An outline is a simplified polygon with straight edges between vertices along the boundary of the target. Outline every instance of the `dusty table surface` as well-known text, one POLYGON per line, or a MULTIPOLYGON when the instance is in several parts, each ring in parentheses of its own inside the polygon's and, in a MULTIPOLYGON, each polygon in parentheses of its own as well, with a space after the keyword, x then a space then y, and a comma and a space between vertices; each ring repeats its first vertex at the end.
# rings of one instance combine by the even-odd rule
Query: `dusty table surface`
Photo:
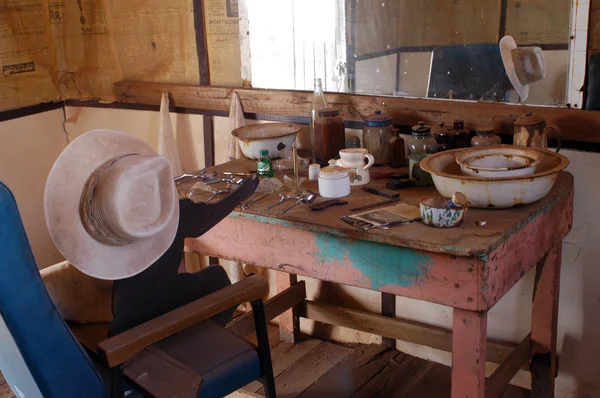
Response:
MULTIPOLYGON (((291 228, 301 229, 375 242, 459 256, 485 256, 527 225, 535 220, 537 216, 548 211, 566 196, 573 194, 573 176, 566 172, 560 172, 556 182, 550 193, 539 201, 532 204, 518 206, 508 209, 468 209, 464 222, 458 227, 445 229, 430 227, 419 222, 394 227, 388 230, 372 229, 368 231, 357 231, 339 217, 359 213, 350 211, 350 209, 388 200, 384 197, 366 192, 359 187, 353 187, 350 196, 343 198, 350 204, 342 206, 334 206, 321 211, 313 211, 304 205, 299 205, 282 216, 278 213, 294 202, 288 202, 269 211, 265 210, 267 206, 279 201, 277 193, 260 201, 244 211, 240 210, 233 212, 229 217, 239 217, 251 219, 261 223, 277 224, 291 228), (480 226, 477 222, 485 222, 485 226, 480 226)), ((418 197, 440 195, 434 187, 414 187, 400 190, 401 202, 419 206, 418 197)), ((208 169, 221 173, 225 171, 236 172, 247 172, 256 169, 256 162, 244 159, 225 163, 208 169)), ((309 189, 318 193, 318 181, 309 181, 307 177, 301 189, 309 189)), ((371 180, 371 185, 384 187, 386 180, 371 180)), ((402 175, 407 169, 386 169, 402 175)), ((179 188, 184 191, 193 184, 182 184, 179 188)), ((275 174, 282 181, 284 174, 275 174)), ((319 197, 315 204, 326 199, 319 197)), ((255 193, 251 199, 263 194, 255 193)), ((378 169, 373 167, 372 173, 378 169)))

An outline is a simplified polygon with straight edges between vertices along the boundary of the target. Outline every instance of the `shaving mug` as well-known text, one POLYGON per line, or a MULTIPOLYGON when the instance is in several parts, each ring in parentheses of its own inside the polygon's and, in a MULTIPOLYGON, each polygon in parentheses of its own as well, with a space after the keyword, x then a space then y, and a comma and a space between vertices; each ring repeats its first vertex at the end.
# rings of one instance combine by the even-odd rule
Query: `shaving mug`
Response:
POLYGON ((420 167, 420 162, 426 157, 430 154, 415 154, 409 156, 409 173, 410 179, 413 185, 418 186, 432 186, 433 184, 432 176, 420 167))
POLYGON ((370 181, 370 174, 369 169, 374 163, 374 159, 373 155, 369 154, 367 149, 363 148, 347 148, 339 151, 340 158, 336 163, 336 165, 349 169, 351 185, 355 186, 368 184, 370 181), (367 164, 365 164, 365 159, 367 159, 367 164))

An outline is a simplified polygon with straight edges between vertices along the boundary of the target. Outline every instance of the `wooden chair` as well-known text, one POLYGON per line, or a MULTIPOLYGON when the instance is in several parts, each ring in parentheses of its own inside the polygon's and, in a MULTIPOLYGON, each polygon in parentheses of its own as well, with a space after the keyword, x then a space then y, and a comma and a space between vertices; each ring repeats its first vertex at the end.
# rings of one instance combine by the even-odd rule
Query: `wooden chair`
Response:
POLYGON ((115 317, 111 324, 73 325, 73 331, 88 351, 83 349, 52 303, 37 269, 14 199, 9 189, 0 182, 0 287, 0 368, 16 396, 55 398, 82 397, 123 397, 125 391, 168 397, 190 396, 219 397, 239 389, 249 382, 259 378, 264 384, 267 397, 275 397, 274 383, 262 299, 268 292, 268 283, 258 276, 252 276, 231 286, 224 271, 218 265, 193 275, 177 273, 183 250, 183 240, 188 236, 198 236, 214 225, 254 191, 258 181, 248 180, 233 194, 216 205, 195 204, 187 200, 181 202, 181 221, 177 236, 171 248, 154 264, 140 275, 115 283, 113 306, 115 317), (234 308, 242 302, 252 302, 258 344, 258 348, 227 331, 222 325, 230 318, 234 308), (164 290, 156 297, 155 286, 140 286, 149 280, 164 290), (128 385, 125 380, 124 374, 129 376, 128 385))

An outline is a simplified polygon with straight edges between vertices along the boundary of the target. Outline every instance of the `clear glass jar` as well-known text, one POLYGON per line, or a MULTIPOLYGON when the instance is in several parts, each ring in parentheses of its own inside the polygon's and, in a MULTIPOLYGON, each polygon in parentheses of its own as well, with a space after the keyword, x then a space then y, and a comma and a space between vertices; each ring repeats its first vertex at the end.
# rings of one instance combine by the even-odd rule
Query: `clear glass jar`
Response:
POLYGON ((501 144, 501 138, 495 134, 495 128, 488 126, 485 127, 477 128, 475 132, 476 132, 476 136, 473 137, 471 141, 471 146, 475 147, 488 146, 496 145, 501 144))
POLYGON ((309 116, 310 130, 310 142, 312 154, 312 161, 315 162, 316 160, 316 152, 315 135, 314 124, 318 116, 318 110, 328 107, 324 94, 322 87, 321 79, 317 78, 315 81, 315 87, 311 104, 311 108, 309 116))
POLYGON ((408 155, 423 154, 432 154, 437 152, 438 146, 436 141, 431 132, 431 128, 426 126, 424 122, 419 122, 417 126, 413 126, 412 135, 407 144, 408 146, 408 155))
POLYGON ((381 111, 377 111, 368 117, 367 118, 363 130, 363 146, 373 155, 376 166, 387 165, 390 163, 390 156, 391 156, 389 143, 390 139, 394 136, 391 116, 381 113, 381 111))

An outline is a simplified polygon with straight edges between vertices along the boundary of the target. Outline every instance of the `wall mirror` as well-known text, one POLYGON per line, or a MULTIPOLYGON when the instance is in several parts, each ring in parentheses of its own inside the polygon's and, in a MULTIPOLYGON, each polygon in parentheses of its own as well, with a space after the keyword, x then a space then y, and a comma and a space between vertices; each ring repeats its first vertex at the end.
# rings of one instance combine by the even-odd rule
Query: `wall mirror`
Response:
POLYGON ((246 0, 252 85, 259 88, 313 90, 315 78, 321 78, 326 91, 348 92, 358 94, 453 99, 519 103, 521 99, 507 78, 498 43, 503 36, 511 35, 519 46, 536 46, 542 49, 546 70, 545 78, 530 85, 530 94, 524 103, 535 105, 564 106, 567 101, 572 0, 286 0, 246 0))

